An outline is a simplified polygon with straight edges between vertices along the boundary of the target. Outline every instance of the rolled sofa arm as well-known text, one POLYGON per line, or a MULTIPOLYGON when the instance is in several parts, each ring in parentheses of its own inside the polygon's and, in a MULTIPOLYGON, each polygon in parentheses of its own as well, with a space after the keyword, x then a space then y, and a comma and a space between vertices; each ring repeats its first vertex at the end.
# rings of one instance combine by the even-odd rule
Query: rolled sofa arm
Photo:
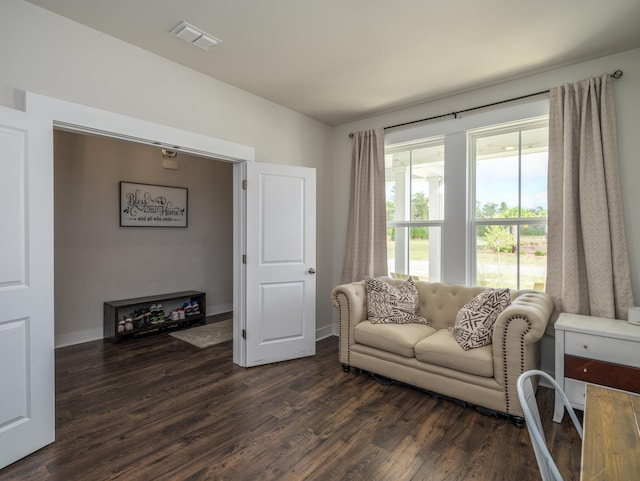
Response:
POLYGON ((522 411, 518 398, 516 387, 517 378, 522 372, 540 368, 540 340, 543 336, 554 308, 553 300, 548 294, 537 291, 519 291, 509 307, 504 310, 498 317, 494 326, 493 341, 494 375, 496 382, 504 387, 506 396, 506 410, 508 414, 522 416, 522 411))
POLYGON ((364 282, 361 281, 337 286, 331 292, 332 304, 338 309, 339 317, 339 330, 340 334, 339 347, 339 360, 345 366, 350 366, 350 347, 354 342, 355 325, 367 319, 366 294, 364 282))

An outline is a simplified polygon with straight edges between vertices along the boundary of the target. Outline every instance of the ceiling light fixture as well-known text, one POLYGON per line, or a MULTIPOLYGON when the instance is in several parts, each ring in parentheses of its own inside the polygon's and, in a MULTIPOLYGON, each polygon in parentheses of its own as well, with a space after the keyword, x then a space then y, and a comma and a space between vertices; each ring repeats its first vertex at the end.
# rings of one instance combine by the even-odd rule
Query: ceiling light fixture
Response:
POLYGON ((178 152, 164 148, 161 150, 163 159, 162 163, 163 169, 177 170, 179 169, 179 165, 176 159, 178 152))
POLYGON ((183 21, 172 30, 170 32, 171 34, 205 50, 208 50, 223 41, 209 34, 194 26, 183 21))
POLYGON ((166 159, 170 158, 174 158, 177 157, 178 153, 175 151, 174 151, 167 149, 163 149, 165 148, 161 149, 162 155, 162 157, 166 159))

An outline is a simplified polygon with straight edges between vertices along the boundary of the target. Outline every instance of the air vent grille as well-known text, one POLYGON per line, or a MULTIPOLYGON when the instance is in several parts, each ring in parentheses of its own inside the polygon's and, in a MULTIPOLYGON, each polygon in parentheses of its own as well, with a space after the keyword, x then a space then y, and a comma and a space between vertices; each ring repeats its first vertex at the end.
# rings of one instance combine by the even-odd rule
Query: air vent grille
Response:
POLYGON ((192 25, 185 22, 182 22, 174 28, 170 33, 175 36, 203 49, 207 50, 222 42, 221 40, 211 35, 204 32, 200 29, 192 25))

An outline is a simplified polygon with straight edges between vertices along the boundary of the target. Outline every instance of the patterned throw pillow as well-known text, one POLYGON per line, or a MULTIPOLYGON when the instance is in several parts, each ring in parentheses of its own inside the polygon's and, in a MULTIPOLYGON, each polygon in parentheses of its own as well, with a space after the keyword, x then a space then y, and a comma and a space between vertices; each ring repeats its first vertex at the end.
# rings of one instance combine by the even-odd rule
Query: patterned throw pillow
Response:
POLYGON ((500 313, 511 303, 511 297, 509 288, 502 289, 489 289, 479 294, 460 309, 456 317, 455 325, 449 329, 460 346, 465 350, 485 346, 491 344, 495 321, 500 313))
POLYGON ((419 303, 418 292, 413 280, 409 277, 403 284, 397 286, 393 286, 381 280, 373 278, 366 278, 365 285, 367 297, 367 312, 369 321, 373 323, 413 323, 430 324, 425 319, 418 314, 419 303))

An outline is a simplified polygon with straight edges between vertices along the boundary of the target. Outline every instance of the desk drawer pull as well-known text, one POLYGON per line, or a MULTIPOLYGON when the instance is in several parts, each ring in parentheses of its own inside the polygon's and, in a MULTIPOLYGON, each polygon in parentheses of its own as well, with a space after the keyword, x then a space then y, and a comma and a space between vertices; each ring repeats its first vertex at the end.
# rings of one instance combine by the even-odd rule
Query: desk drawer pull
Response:
POLYGON ((585 368, 584 367, 583 372, 587 373, 589 371, 587 370, 589 369, 585 368))

